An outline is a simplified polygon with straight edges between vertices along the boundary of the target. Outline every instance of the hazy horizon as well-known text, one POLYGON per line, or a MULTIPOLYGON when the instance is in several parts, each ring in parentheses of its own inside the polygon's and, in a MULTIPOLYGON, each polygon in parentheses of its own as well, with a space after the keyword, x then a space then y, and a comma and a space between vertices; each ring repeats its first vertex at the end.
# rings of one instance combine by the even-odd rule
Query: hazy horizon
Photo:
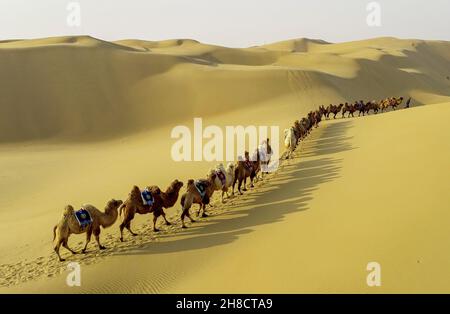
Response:
POLYGON ((231 47, 248 47, 297 38, 321 39, 330 42, 344 42, 379 37, 413 38, 417 39, 450 41, 450 20, 443 16, 443 12, 450 12, 450 1, 440 0, 425 2, 418 0, 379 0, 381 26, 369 26, 366 20, 368 15, 367 6, 372 0, 349 0, 342 2, 327 0, 312 1, 290 0, 271 1, 267 0, 226 1, 212 0, 152 0, 108 1, 104 0, 92 1, 83 0, 75 1, 47 0, 38 1, 24 0, 0 0, 0 40, 41 38, 60 36, 87 35, 105 40, 138 39, 152 41, 183 38, 195 39, 201 42, 231 47), (67 6, 72 2, 80 4, 80 26, 68 25, 67 19, 73 10, 67 6))

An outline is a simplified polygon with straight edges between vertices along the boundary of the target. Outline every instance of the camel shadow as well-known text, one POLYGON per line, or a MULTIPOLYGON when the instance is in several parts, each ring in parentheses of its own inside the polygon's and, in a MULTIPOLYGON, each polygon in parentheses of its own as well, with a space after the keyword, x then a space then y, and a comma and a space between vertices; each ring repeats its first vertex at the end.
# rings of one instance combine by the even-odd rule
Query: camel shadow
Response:
POLYGON ((349 142, 349 137, 344 136, 353 123, 349 121, 342 122, 328 125, 316 138, 312 137, 304 151, 297 151, 295 158, 282 165, 278 173, 255 190, 230 200, 223 212, 215 216, 211 216, 205 220, 198 220, 185 230, 177 232, 168 232, 157 237, 166 241, 149 241, 137 247, 131 247, 115 254, 120 255, 143 255, 180 252, 208 248, 228 244, 236 240, 242 235, 253 232, 255 227, 267 224, 279 223, 286 219, 288 215, 301 212, 309 209, 309 203, 313 196, 313 192, 318 189, 321 184, 338 178, 341 167, 342 159, 327 157, 327 154, 355 149, 349 142))

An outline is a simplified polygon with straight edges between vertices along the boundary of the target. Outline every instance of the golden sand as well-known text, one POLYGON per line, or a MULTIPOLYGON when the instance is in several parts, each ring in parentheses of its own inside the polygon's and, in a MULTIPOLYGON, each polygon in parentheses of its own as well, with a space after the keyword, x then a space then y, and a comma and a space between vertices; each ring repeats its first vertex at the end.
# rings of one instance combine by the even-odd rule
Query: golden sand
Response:
MULTIPOLYGON (((189 39, 160 42, 124 41, 109 43, 89 37, 67 37, 0 43, 0 85, 2 89, 0 104, 0 234, 3 240, 0 249, 1 292, 400 292, 449 292, 449 198, 448 194, 450 143, 448 127, 450 92, 447 75, 450 43, 386 38, 339 44, 303 39, 244 49, 233 49, 202 44, 189 39), (191 125, 193 116, 203 117, 205 123, 219 125, 256 124, 288 126, 317 105, 360 99, 369 100, 401 95, 414 97, 413 103, 426 106, 368 117, 324 122, 297 150, 295 159, 285 162, 279 172, 268 177, 247 194, 211 208, 212 217, 201 221, 182 232, 178 222, 157 235, 149 230, 151 216, 139 216, 133 223, 141 235, 122 244, 118 242, 118 223, 102 233, 103 243, 111 249, 98 253, 93 243, 89 255, 68 257, 82 264, 82 287, 70 288, 65 285, 66 264, 58 262, 51 250, 51 230, 68 202, 75 206, 90 202, 102 208, 111 197, 125 199, 132 185, 156 184, 165 188, 171 180, 203 177, 213 163, 176 163, 170 159, 170 129, 177 124, 191 125), (371 288, 366 285, 366 264, 373 260, 382 266, 382 287, 371 288)), ((71 246, 80 249, 85 236, 70 237, 71 246)), ((179 217, 179 205, 168 211, 173 222, 179 217)))

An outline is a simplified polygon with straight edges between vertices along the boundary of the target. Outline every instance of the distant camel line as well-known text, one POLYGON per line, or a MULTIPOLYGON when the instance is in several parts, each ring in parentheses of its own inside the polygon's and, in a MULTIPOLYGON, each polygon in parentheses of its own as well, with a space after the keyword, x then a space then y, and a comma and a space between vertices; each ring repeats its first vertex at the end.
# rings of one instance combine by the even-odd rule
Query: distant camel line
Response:
MULTIPOLYGON (((86 233, 86 243, 81 253, 85 253, 93 232, 100 250, 106 249, 100 242, 101 227, 106 228, 112 226, 120 215, 122 219, 120 226, 120 241, 124 241, 123 230, 127 229, 132 236, 138 235, 131 230, 131 222, 136 214, 142 214, 153 213, 153 231, 158 232, 156 225, 158 217, 162 216, 167 225, 171 224, 166 218, 164 210, 173 207, 178 199, 183 182, 174 180, 164 193, 158 186, 148 186, 141 190, 138 186, 134 186, 125 201, 112 199, 107 204, 103 213, 92 205, 84 205, 76 212, 72 205, 67 205, 59 222, 53 227, 53 237, 54 249, 60 261, 64 261, 59 252, 61 245, 73 254, 78 254, 67 245, 70 234, 77 234, 86 233)), ((254 180, 262 179, 273 155, 273 151, 268 138, 261 143, 251 157, 248 151, 235 163, 229 162, 226 167, 221 163, 210 170, 205 178, 188 180, 185 193, 181 197, 180 201, 181 209, 181 222, 182 228, 186 228, 184 221, 187 216, 192 223, 196 221, 190 216, 190 209, 194 203, 199 205, 197 216, 207 217, 206 207, 215 191, 222 191, 222 204, 225 196, 230 197, 228 192, 231 187, 231 194, 234 195, 236 183, 240 195, 247 190, 247 178, 252 188, 254 180)), ((334 118, 341 112, 343 119, 348 111, 348 117, 354 117, 354 112, 358 111, 360 115, 368 114, 372 110, 375 114, 386 111, 391 106, 394 110, 403 102, 403 97, 397 98, 393 97, 378 101, 357 101, 353 104, 348 103, 336 105, 331 104, 326 108, 322 105, 317 110, 308 112, 307 116, 295 121, 293 126, 284 130, 285 146, 287 150, 280 159, 290 158, 300 142, 306 139, 313 129, 318 127, 323 117, 328 119, 332 113, 334 118)), ((409 108, 411 97, 407 102, 405 108, 409 108)))
MULTIPOLYGON (((348 102, 337 105, 330 104, 326 107, 322 104, 316 111, 311 111, 306 115, 308 116, 294 122, 294 125, 284 131, 285 138, 284 143, 287 150, 286 154, 286 158, 290 158, 300 141, 305 139, 309 135, 312 128, 317 128, 323 117, 329 119, 332 113, 335 120, 337 116, 342 111, 342 118, 345 118, 345 113, 349 113, 347 117, 353 116, 356 111, 360 112, 357 116, 369 114, 371 110, 376 114, 387 110, 391 107, 394 111, 399 106, 400 106, 404 99, 403 97, 392 97, 377 101, 373 100, 366 102, 362 100, 353 102, 355 104, 349 104, 348 102)), ((409 108, 411 103, 411 98, 409 98, 406 103, 405 108, 409 108)))

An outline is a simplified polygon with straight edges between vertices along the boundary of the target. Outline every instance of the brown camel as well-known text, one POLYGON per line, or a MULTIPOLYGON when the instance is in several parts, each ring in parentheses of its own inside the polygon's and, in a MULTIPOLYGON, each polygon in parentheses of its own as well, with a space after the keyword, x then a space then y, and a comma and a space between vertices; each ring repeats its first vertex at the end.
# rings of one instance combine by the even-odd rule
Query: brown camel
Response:
POLYGON ((379 105, 381 113, 382 112, 384 112, 384 110, 387 110, 389 106, 389 99, 385 99, 381 100, 379 105))
POLYGON ((351 114, 352 117, 354 117, 354 113, 356 110, 355 106, 352 104, 348 104, 347 101, 343 107, 342 111, 342 115, 343 119, 345 117, 345 113, 348 112, 348 116, 349 118, 351 114))
POLYGON ((397 98, 393 97, 393 98, 390 104, 394 111, 395 109, 396 111, 397 106, 400 106, 402 103, 404 98, 403 97, 397 98))
POLYGON ((332 111, 330 112, 334 114, 334 117, 332 118, 336 119, 337 114, 340 112, 344 105, 344 104, 341 103, 340 105, 336 106, 332 106, 331 110, 332 111))
POLYGON ((256 150, 256 160, 250 160, 248 151, 245 151, 244 156, 245 154, 245 160, 239 160, 236 165, 235 170, 235 174, 234 178, 232 194, 234 194, 235 185, 238 181, 238 191, 242 196, 241 187, 243 182, 244 184, 243 191, 247 191, 246 184, 247 178, 250 178, 250 187, 254 187, 253 181, 257 174, 260 169, 260 161, 259 150, 256 150))
MULTIPOLYGON (((184 182, 178 181, 176 178, 169 186, 166 190, 165 192, 161 192, 161 196, 163 203, 163 208, 167 209, 173 207, 178 199, 180 189, 182 188, 184 182)), ((165 215, 163 211, 161 214, 165 219, 165 215)), ((170 225, 170 223, 167 224, 170 225)))
POLYGON ((196 222, 190 215, 189 211, 193 203, 194 204, 199 204, 200 208, 198 213, 198 217, 202 208, 203 208, 203 212, 202 217, 206 217, 208 216, 205 211, 207 206, 210 202, 210 198, 214 192, 214 186, 212 181, 215 180, 215 174, 213 174, 207 178, 209 179, 202 179, 195 181, 192 179, 189 180, 186 187, 187 191, 182 196, 180 201, 182 208, 181 220, 182 224, 182 228, 186 228, 184 221, 185 216, 189 218, 191 222, 196 222))
POLYGON ((326 119, 329 119, 329 115, 332 113, 332 109, 334 106, 333 104, 329 104, 325 110, 324 114, 326 119))
POLYGON ((134 236, 138 235, 132 231, 130 225, 131 221, 133 220, 136 213, 140 214, 144 214, 153 213, 154 217, 153 222, 153 231, 159 231, 156 227, 156 221, 158 217, 162 215, 167 224, 171 224, 167 220, 163 211, 164 203, 161 190, 156 186, 151 186, 144 189, 151 195, 152 199, 152 204, 145 203, 143 199, 143 195, 141 191, 138 186, 133 186, 132 190, 129 194, 127 199, 120 208, 120 214, 121 216, 123 211, 123 217, 120 226, 120 239, 123 243, 123 229, 125 228, 134 236))
POLYGON ((122 205, 122 201, 111 199, 106 206, 104 212, 102 212, 92 205, 85 205, 81 207, 82 212, 77 211, 77 214, 83 216, 76 216, 74 209, 71 205, 67 205, 64 210, 63 216, 58 224, 53 227, 53 241, 57 240, 54 249, 59 258, 60 261, 65 261, 61 257, 59 252, 61 244, 62 245, 73 254, 77 253, 68 247, 68 242, 69 236, 72 234, 79 234, 86 233, 86 243, 81 253, 85 253, 93 232, 100 250, 106 249, 102 244, 101 246, 99 237, 101 231, 101 227, 106 228, 111 226, 116 222, 118 215, 118 208, 122 205), (84 217, 84 224, 80 223, 77 217, 84 217), (87 213, 90 217, 90 220, 87 215, 87 213))
POLYGON ((380 106, 375 100, 374 100, 366 103, 365 107, 365 111, 368 115, 370 112, 370 110, 373 110, 374 113, 377 114, 379 110, 380 106))

